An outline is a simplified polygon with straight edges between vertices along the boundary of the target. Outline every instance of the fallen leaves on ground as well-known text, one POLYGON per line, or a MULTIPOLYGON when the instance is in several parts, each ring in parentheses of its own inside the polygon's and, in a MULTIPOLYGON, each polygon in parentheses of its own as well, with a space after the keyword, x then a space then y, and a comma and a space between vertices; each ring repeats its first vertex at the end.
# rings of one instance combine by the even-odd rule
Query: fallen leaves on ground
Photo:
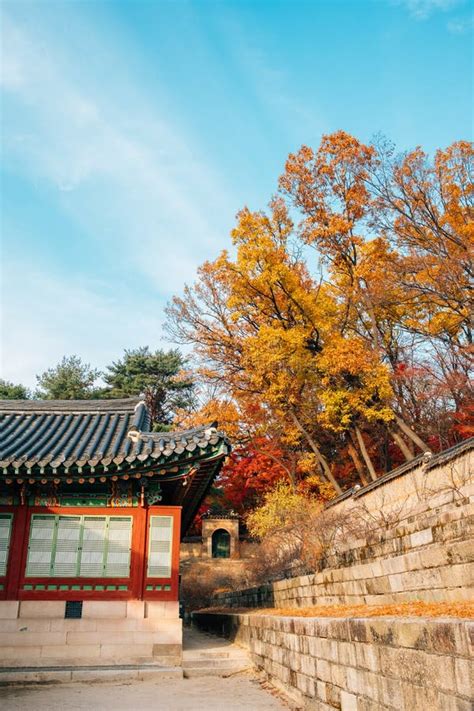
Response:
POLYGON ((409 617, 452 617, 474 619, 474 601, 464 602, 439 602, 433 603, 417 601, 403 603, 371 606, 371 605, 327 605, 290 608, 208 608, 199 612, 235 614, 268 615, 296 617, 347 617, 356 618, 386 616, 409 617))

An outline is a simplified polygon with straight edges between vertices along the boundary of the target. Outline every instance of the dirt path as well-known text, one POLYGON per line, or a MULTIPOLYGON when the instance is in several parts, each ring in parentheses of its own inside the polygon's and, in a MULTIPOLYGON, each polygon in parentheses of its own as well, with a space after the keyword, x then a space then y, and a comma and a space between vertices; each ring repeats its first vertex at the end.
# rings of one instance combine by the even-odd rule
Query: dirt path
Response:
POLYGON ((3 711, 24 711, 27 707, 39 711, 208 711, 287 711, 290 707, 281 700, 264 689, 252 674, 227 678, 210 677, 187 679, 133 682, 121 684, 117 683, 42 685, 23 687, 8 687, 0 688, 0 706, 3 711))

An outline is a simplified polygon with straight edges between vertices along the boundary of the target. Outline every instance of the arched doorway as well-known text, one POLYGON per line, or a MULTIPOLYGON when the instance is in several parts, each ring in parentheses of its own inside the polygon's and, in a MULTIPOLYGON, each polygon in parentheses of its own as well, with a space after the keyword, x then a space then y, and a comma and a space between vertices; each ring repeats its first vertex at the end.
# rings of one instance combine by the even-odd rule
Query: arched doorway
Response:
POLYGON ((231 537, 228 531, 224 529, 217 529, 212 535, 212 558, 230 558, 230 551, 231 537))

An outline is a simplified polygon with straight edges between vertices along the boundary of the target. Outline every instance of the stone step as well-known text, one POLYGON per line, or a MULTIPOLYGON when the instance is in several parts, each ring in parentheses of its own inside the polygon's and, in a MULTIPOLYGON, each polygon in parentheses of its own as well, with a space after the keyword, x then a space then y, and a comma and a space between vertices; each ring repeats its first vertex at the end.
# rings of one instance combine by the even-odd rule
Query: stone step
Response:
POLYGON ((229 659, 211 659, 207 660, 201 659, 187 659, 183 660, 183 667, 203 667, 216 668, 220 667, 224 668, 228 666, 249 664, 251 663, 248 657, 241 657, 243 658, 229 659))
POLYGON ((217 658, 203 659, 196 658, 183 660, 183 673, 186 678, 202 676, 227 676, 238 673, 252 668, 252 664, 247 654, 234 658, 217 658))
POLYGON ((243 672, 252 668, 251 664, 239 664, 233 663, 226 666, 220 665, 211 666, 207 665, 203 666, 187 666, 183 667, 183 674, 185 678, 200 677, 212 676, 221 677, 226 677, 243 672))
POLYGON ((191 652, 183 651, 183 661, 202 660, 204 661, 209 660, 241 660, 248 659, 249 655, 243 650, 234 650, 225 653, 219 652, 199 652, 193 651, 191 652))
POLYGON ((183 669, 179 667, 166 667, 154 665, 110 665, 108 666, 81 666, 45 667, 38 668, 32 667, 13 667, 0 669, 0 686, 16 684, 39 683, 79 682, 102 682, 117 681, 178 679, 183 677, 183 669))
POLYGON ((229 658, 230 654, 229 652, 215 651, 210 651, 188 650, 183 650, 183 659, 194 658, 200 658, 205 659, 218 658, 225 659, 229 658))

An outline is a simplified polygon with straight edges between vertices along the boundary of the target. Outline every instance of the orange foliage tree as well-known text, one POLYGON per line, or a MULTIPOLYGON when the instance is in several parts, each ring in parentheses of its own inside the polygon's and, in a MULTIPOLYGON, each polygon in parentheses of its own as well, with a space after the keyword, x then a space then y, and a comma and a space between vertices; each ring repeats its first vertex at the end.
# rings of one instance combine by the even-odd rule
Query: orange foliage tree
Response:
MULTIPOLYGON (((223 400, 235 406, 237 438, 242 443, 224 474, 225 485, 238 508, 240 490, 252 491, 252 497, 281 478, 325 496, 357 478, 366 483, 400 461, 412 458, 416 453, 443 446, 468 432, 472 398, 469 375, 472 364, 473 208, 472 147, 461 141, 430 159, 419 149, 399 158, 387 142, 380 140, 369 146, 341 131, 323 138, 317 152, 305 146, 288 158, 280 183, 281 195, 271 201, 268 212, 242 209, 232 234, 233 257, 226 251, 200 268, 196 285, 189 287, 168 306, 168 330, 176 341, 193 345, 203 381, 212 385, 223 400)), ((217 411, 216 401, 205 412, 217 411)))

